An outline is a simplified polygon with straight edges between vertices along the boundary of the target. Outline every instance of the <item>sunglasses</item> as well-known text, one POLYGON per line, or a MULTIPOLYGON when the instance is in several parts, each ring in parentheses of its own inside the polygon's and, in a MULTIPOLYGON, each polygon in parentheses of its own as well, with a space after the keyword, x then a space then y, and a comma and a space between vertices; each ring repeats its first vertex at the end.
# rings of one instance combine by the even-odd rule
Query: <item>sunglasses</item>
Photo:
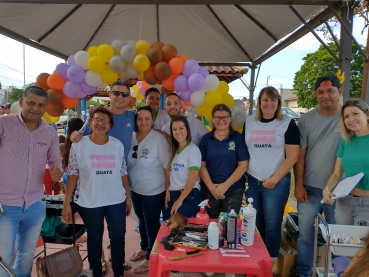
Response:
POLYGON ((129 92, 112 91, 111 92, 114 96, 119 97, 120 94, 123 98, 128 98, 130 94, 129 92))
POLYGON ((132 158, 133 158, 137 159, 137 155, 138 145, 135 145, 133 148, 134 153, 132 154, 132 158))

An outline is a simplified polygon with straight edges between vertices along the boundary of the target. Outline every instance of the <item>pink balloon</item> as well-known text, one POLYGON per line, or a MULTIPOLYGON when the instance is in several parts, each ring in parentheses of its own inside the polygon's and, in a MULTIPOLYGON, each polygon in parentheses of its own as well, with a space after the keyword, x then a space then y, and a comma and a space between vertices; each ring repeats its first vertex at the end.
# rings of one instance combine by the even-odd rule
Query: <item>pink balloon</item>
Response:
POLYGON ((139 81, 135 84, 140 87, 142 85, 142 81, 139 81))
POLYGON ((67 73, 68 79, 73 82, 78 83, 82 82, 84 80, 85 76, 85 72, 80 66, 76 65, 72 65, 68 68, 67 73))
POLYGON ((197 61, 192 59, 188 59, 184 64, 182 72, 186 77, 188 77, 194 73, 197 73, 200 67, 197 61))
POLYGON ((90 86, 83 80, 79 85, 80 85, 81 89, 81 90, 85 95, 89 95, 93 94, 96 90, 96 87, 90 86))
POLYGON ((187 77, 183 75, 180 75, 176 77, 173 82, 175 90, 178 92, 180 91, 184 91, 188 90, 188 81, 187 77))
POLYGON ((81 91, 81 88, 79 84, 71 82, 72 81, 68 81, 64 84, 63 91, 66 96, 67 96, 71 98, 75 98, 79 96, 81 91))
POLYGON ((202 90, 205 84, 205 80, 203 76, 199 73, 193 73, 193 74, 189 76, 188 81, 188 87, 193 91, 197 91, 202 90))
POLYGON ((74 62, 74 58, 75 54, 73 54, 69 56, 67 62, 68 65, 76 65, 75 60, 74 62))
POLYGON ((67 71, 69 67, 70 66, 65 63, 61 63, 57 65, 55 70, 56 72, 57 73, 63 77, 66 81, 68 81, 67 72, 67 71))
POLYGON ((200 67, 198 71, 198 73, 199 73, 204 77, 208 76, 209 74, 209 73, 208 69, 204 67, 200 67))
POLYGON ((180 99, 184 102, 189 102, 190 100, 190 99, 192 92, 191 90, 186 90, 188 91, 184 91, 180 92, 179 97, 180 95, 180 99))

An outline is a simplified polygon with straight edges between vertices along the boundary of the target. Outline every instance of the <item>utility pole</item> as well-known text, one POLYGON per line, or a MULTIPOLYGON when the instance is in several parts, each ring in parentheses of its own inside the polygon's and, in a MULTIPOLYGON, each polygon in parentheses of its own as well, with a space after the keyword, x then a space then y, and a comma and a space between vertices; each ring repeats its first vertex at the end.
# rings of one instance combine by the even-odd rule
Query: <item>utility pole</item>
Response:
POLYGON ((268 82, 270 77, 270 74, 267 78, 267 82, 266 86, 268 86, 268 82))

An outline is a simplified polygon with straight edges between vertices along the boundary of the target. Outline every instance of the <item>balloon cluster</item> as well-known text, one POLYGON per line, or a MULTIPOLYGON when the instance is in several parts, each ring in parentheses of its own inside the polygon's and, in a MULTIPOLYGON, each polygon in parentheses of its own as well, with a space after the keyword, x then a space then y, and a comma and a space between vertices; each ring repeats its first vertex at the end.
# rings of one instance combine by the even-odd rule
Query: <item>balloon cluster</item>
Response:
POLYGON ((138 101, 140 101, 144 99, 144 97, 145 93, 148 88, 148 84, 144 81, 138 81, 132 88, 131 96, 135 97, 138 101))

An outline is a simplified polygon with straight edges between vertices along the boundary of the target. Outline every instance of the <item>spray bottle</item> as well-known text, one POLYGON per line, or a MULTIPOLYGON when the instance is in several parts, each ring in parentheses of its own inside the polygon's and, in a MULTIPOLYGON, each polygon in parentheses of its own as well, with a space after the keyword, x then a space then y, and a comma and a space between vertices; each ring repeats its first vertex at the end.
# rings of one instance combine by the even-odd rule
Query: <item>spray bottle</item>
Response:
POLYGON ((231 211, 228 215, 227 222, 227 242, 228 248, 232 249, 236 249, 237 239, 237 215, 234 210, 235 209, 231 209, 231 211))
POLYGON ((250 246, 254 244, 255 222, 256 224, 256 210, 257 209, 253 208, 252 201, 253 203, 253 198, 249 198, 247 199, 249 203, 247 207, 243 209, 242 225, 241 238, 241 242, 243 245, 250 246))
POLYGON ((207 199, 203 201, 197 206, 200 206, 200 210, 196 215, 196 223, 199 224, 208 224, 210 222, 209 217, 205 210, 205 206, 209 208, 211 208, 208 204, 208 200, 210 199, 207 199))

